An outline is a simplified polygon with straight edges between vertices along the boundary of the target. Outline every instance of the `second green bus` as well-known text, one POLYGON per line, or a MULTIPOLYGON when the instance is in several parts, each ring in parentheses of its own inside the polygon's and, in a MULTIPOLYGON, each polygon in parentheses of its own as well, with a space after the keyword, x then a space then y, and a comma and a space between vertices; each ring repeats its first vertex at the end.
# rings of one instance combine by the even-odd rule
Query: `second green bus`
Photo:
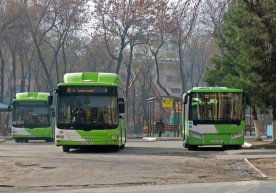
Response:
POLYGON ((13 139, 17 142, 27 142, 30 140, 44 140, 48 142, 53 141, 53 130, 51 126, 50 113, 50 109, 48 103, 48 99, 49 93, 41 92, 24 92, 20 93, 17 93, 15 98, 12 103, 12 135, 13 139))

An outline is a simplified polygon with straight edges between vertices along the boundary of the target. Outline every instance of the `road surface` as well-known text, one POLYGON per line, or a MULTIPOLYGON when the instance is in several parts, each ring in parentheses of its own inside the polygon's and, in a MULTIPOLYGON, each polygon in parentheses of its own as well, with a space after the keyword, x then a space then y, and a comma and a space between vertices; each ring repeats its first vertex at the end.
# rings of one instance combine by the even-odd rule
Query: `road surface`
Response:
MULTIPOLYGON (((111 187, 120 191, 130 188, 135 192, 140 190, 134 187, 147 188, 154 188, 163 187, 164 190, 175 187, 177 192, 177 187, 181 188, 182 185, 199 183, 203 185, 210 183, 220 184, 226 182, 233 182, 239 184, 236 186, 242 186, 253 181, 255 185, 260 187, 271 184, 266 180, 276 180, 273 174, 264 177, 246 162, 245 157, 250 161, 263 159, 264 157, 276 158, 275 150, 254 150, 248 149, 224 151, 222 148, 202 148, 197 151, 189 151, 183 148, 181 141, 161 141, 147 142, 140 139, 138 140, 129 140, 125 148, 118 152, 115 152, 108 149, 100 149, 84 151, 82 150, 75 150, 69 153, 63 153, 61 149, 57 147, 52 143, 47 143, 40 141, 32 141, 29 143, 16 143, 12 141, 8 141, 0 144, 0 189, 7 192, 46 191, 73 191, 77 189, 87 190, 104 191, 111 187), (240 184, 239 181, 247 181, 240 184)), ((193 186, 186 185, 188 188, 193 186)))

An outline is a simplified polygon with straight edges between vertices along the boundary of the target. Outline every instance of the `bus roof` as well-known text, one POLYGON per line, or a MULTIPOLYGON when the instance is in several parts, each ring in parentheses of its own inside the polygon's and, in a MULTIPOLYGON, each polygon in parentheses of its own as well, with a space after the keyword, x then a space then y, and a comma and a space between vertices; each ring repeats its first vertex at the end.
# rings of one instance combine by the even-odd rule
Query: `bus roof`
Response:
POLYGON ((118 86, 119 84, 119 78, 118 74, 114 73, 93 72, 92 72, 78 72, 74 73, 66 73, 64 76, 64 83, 59 83, 58 86, 75 85, 107 85, 118 86))
POLYGON ((16 98, 13 100, 30 100, 28 101, 34 100, 47 101, 48 99, 49 93, 43 92, 21 92, 23 93, 18 93, 16 94, 16 98))
POLYGON ((219 87, 195 87, 193 88, 188 91, 189 93, 194 92, 244 92, 242 91, 244 90, 235 88, 219 87))

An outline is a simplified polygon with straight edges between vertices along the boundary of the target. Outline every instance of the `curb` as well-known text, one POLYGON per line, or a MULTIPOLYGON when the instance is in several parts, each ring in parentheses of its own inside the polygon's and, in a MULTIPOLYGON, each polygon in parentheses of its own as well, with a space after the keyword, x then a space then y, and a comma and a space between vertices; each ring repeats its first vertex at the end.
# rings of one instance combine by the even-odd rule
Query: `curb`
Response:
POLYGON ((263 149, 261 148, 270 149, 276 149, 276 144, 275 144, 271 142, 262 144, 258 144, 250 143, 250 140, 249 142, 245 142, 243 146, 244 148, 253 149, 263 149))
POLYGON ((255 149, 259 149, 263 148, 268 149, 276 149, 276 144, 263 144, 261 145, 252 145, 252 148, 255 149))

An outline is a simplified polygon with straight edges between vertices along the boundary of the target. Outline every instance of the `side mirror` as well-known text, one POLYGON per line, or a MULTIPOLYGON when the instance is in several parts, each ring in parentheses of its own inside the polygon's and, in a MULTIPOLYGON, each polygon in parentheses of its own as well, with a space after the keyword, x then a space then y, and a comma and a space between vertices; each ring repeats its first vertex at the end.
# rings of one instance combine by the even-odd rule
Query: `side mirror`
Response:
POLYGON ((124 98, 118 98, 119 114, 120 113, 125 113, 125 105, 124 98))
POLYGON ((189 94, 187 93, 186 92, 183 96, 183 104, 187 104, 188 100, 188 98, 189 94))
POLYGON ((49 96, 48 97, 48 104, 50 107, 53 103, 53 96, 51 95, 49 96))

